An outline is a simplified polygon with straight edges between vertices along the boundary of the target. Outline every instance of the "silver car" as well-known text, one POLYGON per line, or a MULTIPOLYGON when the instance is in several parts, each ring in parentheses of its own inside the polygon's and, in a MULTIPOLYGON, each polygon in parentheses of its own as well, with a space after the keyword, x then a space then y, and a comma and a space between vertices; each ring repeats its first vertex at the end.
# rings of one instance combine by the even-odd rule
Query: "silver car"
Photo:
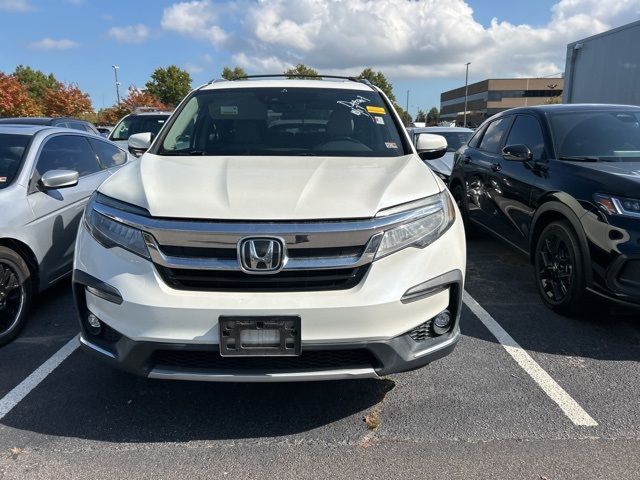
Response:
POLYGON ((0 345, 5 344, 16 336, 24 325, 32 296, 71 272, 75 238, 84 207, 90 196, 105 179, 133 157, 113 143, 93 134, 58 127, 22 125, 0 125, 0 345))
POLYGON ((471 129, 459 127, 415 127, 406 129, 415 145, 418 134, 427 133, 443 136, 447 141, 447 153, 442 157, 438 159, 426 162, 429 167, 441 178, 446 182, 452 172, 454 160, 454 154, 462 145, 467 143, 473 132, 471 129))

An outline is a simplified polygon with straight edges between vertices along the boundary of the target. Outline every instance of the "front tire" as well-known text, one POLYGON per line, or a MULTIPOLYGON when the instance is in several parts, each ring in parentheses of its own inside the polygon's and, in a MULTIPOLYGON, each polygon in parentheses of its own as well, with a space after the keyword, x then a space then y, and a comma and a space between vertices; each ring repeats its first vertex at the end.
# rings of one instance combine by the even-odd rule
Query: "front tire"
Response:
POLYGON ((14 251, 8 248, 0 246, 0 346, 4 345, 14 339, 20 332, 25 325, 32 298, 32 285, 30 269, 22 257, 14 251))
POLYGON ((538 290, 543 301, 548 308, 563 314, 569 315, 578 313, 585 307, 586 287, 584 264, 584 257, 577 236, 570 223, 565 220, 553 221, 543 229, 536 243, 535 252, 535 279, 538 290))

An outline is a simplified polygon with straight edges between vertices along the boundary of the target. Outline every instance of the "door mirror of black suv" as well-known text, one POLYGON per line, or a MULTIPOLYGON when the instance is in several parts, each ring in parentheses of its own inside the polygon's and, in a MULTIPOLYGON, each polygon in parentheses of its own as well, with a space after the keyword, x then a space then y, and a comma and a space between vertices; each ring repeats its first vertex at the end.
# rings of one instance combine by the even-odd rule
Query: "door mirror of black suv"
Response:
POLYGON ((418 135, 416 142, 416 149, 418 154, 422 160, 433 160, 441 157, 447 152, 447 141, 442 135, 422 133, 418 135))
POLYGON ((520 144, 518 145, 513 145, 505 146, 502 150, 502 156, 505 160, 512 161, 529 161, 533 159, 533 155, 530 149, 525 145, 520 144))

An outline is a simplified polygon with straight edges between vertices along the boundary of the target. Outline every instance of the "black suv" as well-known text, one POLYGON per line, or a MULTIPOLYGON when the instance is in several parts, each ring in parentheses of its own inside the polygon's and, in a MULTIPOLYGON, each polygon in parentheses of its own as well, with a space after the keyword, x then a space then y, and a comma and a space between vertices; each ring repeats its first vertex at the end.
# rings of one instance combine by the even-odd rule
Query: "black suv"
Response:
POLYGON ((574 313, 582 308, 589 292, 628 305, 640 306, 640 108, 631 106, 603 105, 546 105, 512 109, 501 113, 484 122, 466 144, 456 152, 449 187, 469 228, 480 226, 527 254, 534 265, 537 288, 547 306, 563 313, 574 313))

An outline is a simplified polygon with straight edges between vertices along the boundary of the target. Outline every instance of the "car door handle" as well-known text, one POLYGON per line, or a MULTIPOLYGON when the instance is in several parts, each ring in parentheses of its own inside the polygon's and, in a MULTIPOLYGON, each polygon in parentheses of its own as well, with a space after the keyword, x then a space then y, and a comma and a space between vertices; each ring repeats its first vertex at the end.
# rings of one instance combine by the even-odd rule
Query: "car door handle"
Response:
POLYGON ((491 166, 491 170, 495 172, 496 172, 500 171, 502 167, 501 166, 499 163, 493 163, 491 166))

